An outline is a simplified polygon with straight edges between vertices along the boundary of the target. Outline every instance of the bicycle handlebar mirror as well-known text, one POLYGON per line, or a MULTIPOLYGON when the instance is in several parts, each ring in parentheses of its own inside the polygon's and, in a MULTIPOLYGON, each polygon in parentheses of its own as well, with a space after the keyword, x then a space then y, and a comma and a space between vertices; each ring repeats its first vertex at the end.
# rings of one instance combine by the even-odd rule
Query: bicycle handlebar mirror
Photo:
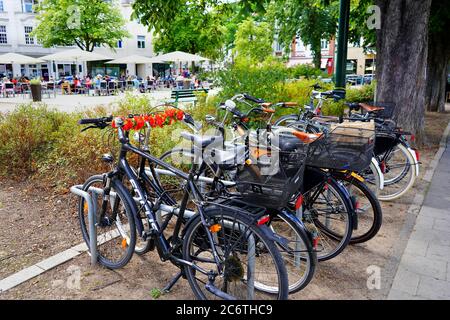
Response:
POLYGON ((229 111, 233 111, 236 107, 236 103, 234 101, 230 100, 226 100, 225 105, 226 109, 229 111))

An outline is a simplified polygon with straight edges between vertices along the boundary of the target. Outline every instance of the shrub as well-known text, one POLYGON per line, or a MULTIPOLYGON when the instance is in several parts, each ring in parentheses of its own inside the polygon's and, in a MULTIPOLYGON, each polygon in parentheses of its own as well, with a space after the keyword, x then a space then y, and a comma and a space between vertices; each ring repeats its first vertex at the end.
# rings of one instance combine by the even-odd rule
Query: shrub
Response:
POLYGON ((320 76, 328 77, 328 75, 321 70, 316 68, 315 67, 314 65, 310 64, 298 64, 288 69, 290 78, 301 79, 299 78, 303 77, 307 79, 316 78, 320 76))
POLYGON ((0 176, 24 177, 36 171, 38 162, 43 158, 45 158, 55 140, 54 134, 65 120, 63 113, 48 109, 45 105, 41 105, 35 108, 30 105, 21 105, 17 109, 10 113, 5 115, 0 118, 0 176))
POLYGON ((347 102, 363 102, 374 101, 374 97, 376 86, 376 82, 374 81, 369 85, 364 85, 360 87, 349 87, 347 88, 346 99, 347 102))
POLYGON ((221 71, 218 72, 217 77, 218 86, 222 88, 222 90, 218 96, 222 99, 228 99, 238 93, 248 93, 254 96, 265 99, 269 101, 275 101, 280 96, 283 84, 287 78, 287 70, 281 62, 271 60, 259 65, 243 63, 235 64, 227 70, 221 71))

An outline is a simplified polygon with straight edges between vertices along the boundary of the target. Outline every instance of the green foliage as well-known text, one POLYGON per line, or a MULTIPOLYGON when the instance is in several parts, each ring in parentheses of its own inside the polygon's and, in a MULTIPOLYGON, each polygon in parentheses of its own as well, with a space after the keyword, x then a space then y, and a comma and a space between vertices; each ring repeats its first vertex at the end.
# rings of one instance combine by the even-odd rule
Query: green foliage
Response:
POLYGON ((152 290, 151 288, 150 294, 153 299, 157 299, 161 297, 162 293, 163 294, 161 290, 157 288, 153 288, 152 290))
POLYGON ((220 98, 229 98, 235 95, 235 94, 244 92, 271 101, 280 95, 283 84, 287 77, 287 70, 281 62, 273 61, 267 61, 258 66, 250 62, 235 64, 227 70, 219 71, 217 75, 217 79, 218 85, 223 89, 220 93, 220 98))
POLYGON ((321 55, 321 39, 330 39, 335 35, 337 23, 336 13, 337 7, 335 3, 331 2, 326 4, 321 0, 282 0, 280 1, 271 1, 268 10, 272 18, 278 27, 278 41, 283 44, 286 50, 290 50, 290 46, 294 37, 299 35, 301 39, 306 45, 310 45, 313 53, 314 65, 320 69, 321 55))
POLYGON ((290 68, 289 69, 289 73, 291 78, 299 79, 299 78, 303 77, 307 79, 315 78, 321 76, 327 76, 325 77, 329 76, 321 70, 315 67, 314 65, 310 64, 299 64, 290 68))
MULTIPOLYGON (((224 45, 226 28, 222 25, 225 18, 221 13, 215 10, 202 11, 202 5, 198 6, 193 4, 188 6, 187 3, 182 10, 171 20, 171 24, 166 27, 162 32, 156 33, 154 40, 154 48, 156 52, 160 52, 183 51, 195 54, 199 53, 211 59, 218 59, 222 54, 222 48, 224 45)), ((153 26, 152 21, 146 21, 145 24, 149 26, 153 26)))
POLYGON ((349 102, 365 102, 374 101, 374 96, 376 88, 376 81, 371 81, 373 82, 369 85, 365 85, 360 87, 354 88, 356 87, 349 87, 347 88, 346 97, 346 101, 349 102))
POLYGON ((44 105, 34 108, 29 105, 22 105, 12 112, 0 118, 0 176, 20 176, 24 177, 36 171, 39 160, 45 156, 51 146, 55 141, 53 134, 64 121, 64 117, 62 113, 47 109, 44 105))
POLYGON ((30 80, 30 84, 34 85, 41 84, 41 81, 39 77, 38 78, 34 78, 30 80))
POLYGON ((239 24, 237 32, 236 31, 235 46, 233 52, 235 56, 236 63, 242 63, 246 64, 251 63, 257 64, 263 62, 272 56, 273 31, 271 25, 266 22, 256 22, 252 18, 248 18, 239 24))
POLYGON ((119 9, 113 2, 111 3, 100 0, 43 0, 37 5, 36 10, 38 14, 36 18, 38 24, 33 33, 43 45, 44 47, 77 45, 81 49, 87 51, 93 51, 95 45, 105 45, 111 48, 115 48, 117 41, 130 36, 125 27, 125 21, 122 16, 119 9))

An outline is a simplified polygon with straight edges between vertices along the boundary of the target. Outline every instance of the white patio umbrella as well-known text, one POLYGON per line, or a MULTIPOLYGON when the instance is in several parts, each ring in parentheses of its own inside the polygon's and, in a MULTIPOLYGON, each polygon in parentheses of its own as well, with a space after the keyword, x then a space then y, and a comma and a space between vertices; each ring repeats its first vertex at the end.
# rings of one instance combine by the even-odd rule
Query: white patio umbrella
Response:
POLYGON ((80 49, 70 49, 67 50, 48 55, 41 57, 41 59, 49 61, 72 61, 83 62, 92 61, 107 60, 111 60, 111 58, 97 53, 92 52, 84 51, 80 49))
POLYGON ((9 53, 1 55, 0 56, 0 64, 37 64, 45 62, 44 60, 39 59, 31 57, 24 55, 13 53, 9 53))
POLYGON ((193 62, 204 61, 208 61, 209 59, 201 56, 188 53, 180 51, 175 51, 173 52, 157 56, 156 58, 164 61, 177 62, 193 62))
MULTIPOLYGON (((111 58, 97 53, 86 51, 79 49, 70 49, 67 50, 48 55, 41 57, 41 59, 45 60, 54 62, 55 61, 72 61, 78 64, 78 62, 96 61, 103 60, 111 60, 111 58)), ((82 67, 85 68, 85 66, 82 67)))
POLYGON ((153 57, 153 58, 137 55, 129 55, 131 56, 122 57, 108 62, 105 64, 127 64, 129 63, 140 64, 163 63, 163 60, 153 57))
POLYGON ((156 58, 164 61, 174 62, 179 66, 181 62, 192 62, 207 61, 210 59, 201 56, 188 53, 180 51, 175 51, 173 52, 157 56, 156 58))

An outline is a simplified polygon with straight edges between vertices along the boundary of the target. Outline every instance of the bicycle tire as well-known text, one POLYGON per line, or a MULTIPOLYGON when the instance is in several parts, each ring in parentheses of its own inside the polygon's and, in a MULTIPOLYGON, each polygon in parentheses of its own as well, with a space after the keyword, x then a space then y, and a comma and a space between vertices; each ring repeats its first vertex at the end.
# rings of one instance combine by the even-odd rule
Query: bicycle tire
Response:
MULTIPOLYGON (((268 236, 269 230, 266 225, 257 226, 257 224, 252 222, 248 215, 244 215, 241 211, 234 210, 233 209, 214 206, 204 210, 205 218, 209 220, 222 221, 225 219, 230 219, 246 226, 246 230, 250 230, 264 246, 264 250, 267 250, 269 255, 273 260, 276 273, 278 291, 274 294, 267 294, 263 292, 264 297, 272 297, 278 300, 283 300, 287 299, 289 290, 289 283, 286 269, 280 253, 276 245, 268 236)), ((184 260, 192 262, 195 260, 191 257, 191 250, 195 241, 200 242, 197 230, 205 232, 200 215, 195 215, 188 223, 183 232, 183 246, 182 251, 184 260)), ((210 292, 201 289, 198 282, 204 283, 204 281, 196 281, 196 270, 187 264, 184 268, 184 273, 197 299, 203 300, 208 299, 204 292, 210 292)), ((237 283, 241 284, 245 282, 240 278, 237 283)), ((226 273, 219 279, 227 279, 226 273)), ((254 290, 259 294, 262 290, 254 290)), ((239 259, 234 257, 234 253, 233 254, 234 261, 239 259)), ((224 286, 229 287, 228 282, 224 286)), ((268 260, 264 260, 266 265, 268 260)), ((234 269, 239 269, 237 265, 234 269)), ((241 245, 242 242, 236 242, 241 245)), ((228 261, 228 256, 227 259, 224 264, 228 261)), ((218 295, 211 295, 215 297, 218 295)), ((238 297, 241 299, 244 297, 238 297)))
MULTIPOLYGON (((349 243, 352 244, 357 244, 366 242, 370 240, 376 236, 381 228, 382 224, 382 209, 380 203, 374 194, 366 184, 353 177, 347 175, 343 175, 338 177, 335 176, 336 179, 344 181, 351 184, 361 192, 363 196, 367 199, 372 209, 373 215, 373 220, 371 227, 367 231, 362 234, 355 235, 355 229, 352 233, 352 236, 349 243)), ((358 219, 358 229, 361 224, 360 212, 358 208, 356 208, 358 219)))
MULTIPOLYGON (((129 241, 127 242, 125 254, 119 261, 115 262, 102 255, 101 250, 97 250, 97 258, 99 263, 109 269, 118 269, 124 267, 129 262, 133 255, 136 242, 136 229, 134 219, 134 212, 129 202, 133 200, 124 186, 114 178, 111 182, 112 184, 112 189, 116 192, 118 199, 122 201, 125 208, 125 211, 129 225, 129 241)), ((78 211, 78 215, 83 238, 89 249, 90 241, 90 237, 88 231, 87 224, 85 220, 85 200, 81 196, 79 199, 78 211)), ((83 185, 82 190, 87 192, 94 183, 103 182, 103 175, 94 175, 87 179, 83 185)))

